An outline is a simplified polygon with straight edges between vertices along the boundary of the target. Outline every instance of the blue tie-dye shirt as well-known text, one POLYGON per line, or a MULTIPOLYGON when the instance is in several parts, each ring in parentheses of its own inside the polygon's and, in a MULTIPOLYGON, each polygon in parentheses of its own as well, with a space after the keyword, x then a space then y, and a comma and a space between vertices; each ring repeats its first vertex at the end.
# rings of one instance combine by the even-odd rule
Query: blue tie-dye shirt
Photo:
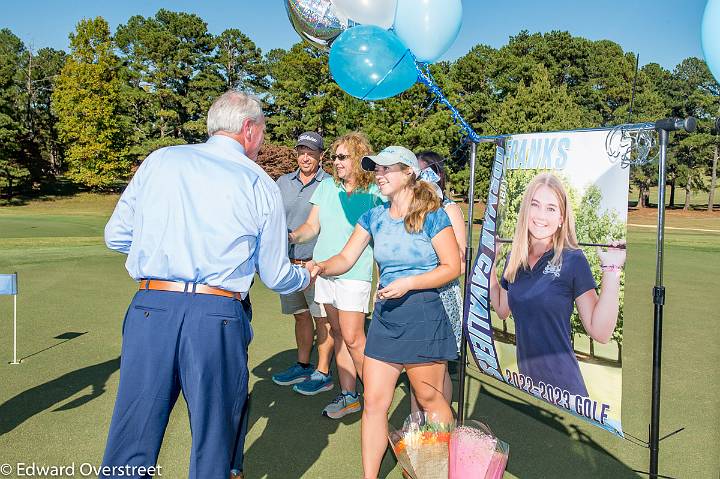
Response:
POLYGON ((451 226, 450 220, 445 211, 441 208, 426 215, 422 231, 418 233, 408 233, 404 224, 404 219, 395 219, 390 216, 390 203, 386 203, 368 211, 361 216, 357 224, 370 233, 374 246, 374 254, 380 270, 380 286, 384 287, 397 279, 417 275, 433 270, 438 264, 438 257, 430 241, 443 229, 451 226))

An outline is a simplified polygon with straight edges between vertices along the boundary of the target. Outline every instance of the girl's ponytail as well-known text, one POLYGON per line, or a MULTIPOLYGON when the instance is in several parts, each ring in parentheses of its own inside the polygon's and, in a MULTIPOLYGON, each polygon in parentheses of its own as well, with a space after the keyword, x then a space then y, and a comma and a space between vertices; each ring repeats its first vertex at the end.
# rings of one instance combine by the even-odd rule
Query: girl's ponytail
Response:
POLYGON ((406 230, 410 233, 419 233, 423 228, 425 218, 428 213, 438 210, 441 206, 442 202, 435 190, 428 182, 417 180, 413 174, 412 185, 412 191, 413 199, 404 220, 406 230))

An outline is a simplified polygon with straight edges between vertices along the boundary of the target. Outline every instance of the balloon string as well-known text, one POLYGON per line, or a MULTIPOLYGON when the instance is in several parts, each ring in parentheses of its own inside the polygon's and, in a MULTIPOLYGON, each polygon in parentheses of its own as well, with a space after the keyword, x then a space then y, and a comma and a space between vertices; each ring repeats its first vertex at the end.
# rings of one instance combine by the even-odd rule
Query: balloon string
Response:
POLYGON ((376 83, 361 99, 366 100, 369 95, 384 81, 405 58, 409 54, 411 54, 409 49, 407 49, 403 55, 383 77, 379 80, 376 83))
POLYGON ((478 143, 480 138, 478 134, 462 116, 458 110, 453 106, 445 96, 430 73, 430 69, 428 64, 421 63, 415 60, 415 64, 418 74, 419 81, 426 85, 436 100, 447 106, 451 113, 453 119, 473 142, 478 143))

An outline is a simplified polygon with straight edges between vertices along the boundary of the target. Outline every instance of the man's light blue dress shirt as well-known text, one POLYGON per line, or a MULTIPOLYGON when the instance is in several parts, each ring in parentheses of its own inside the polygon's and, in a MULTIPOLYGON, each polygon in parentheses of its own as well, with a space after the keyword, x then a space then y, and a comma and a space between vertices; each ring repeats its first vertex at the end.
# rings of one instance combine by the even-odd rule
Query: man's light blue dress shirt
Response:
POLYGON ((126 267, 131 277, 138 280, 147 278, 201 283, 235 292, 248 292, 256 270, 264 284, 277 293, 286 294, 306 288, 310 277, 304 268, 291 265, 288 259, 287 230, 283 204, 278 187, 262 168, 245 156, 243 146, 227 136, 214 135, 204 144, 173 146, 155 151, 145 159, 122 195, 105 229, 105 240, 108 248, 127 254, 126 267))

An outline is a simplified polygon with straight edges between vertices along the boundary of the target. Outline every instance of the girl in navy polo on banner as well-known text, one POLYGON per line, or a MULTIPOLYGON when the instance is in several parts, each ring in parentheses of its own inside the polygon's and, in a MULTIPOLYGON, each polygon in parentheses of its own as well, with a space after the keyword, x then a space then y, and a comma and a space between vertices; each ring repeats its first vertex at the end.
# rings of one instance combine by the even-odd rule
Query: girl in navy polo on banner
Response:
POLYGON ((586 332, 592 339, 601 343, 608 343, 616 326, 619 307, 620 273, 625 261, 624 242, 615 241, 607 251, 598 251, 603 272, 599 293, 588 262, 577 241, 573 212, 569 206, 566 192, 560 180, 551 173, 543 173, 536 176, 526 188, 519 212, 511 249, 500 282, 493 266, 490 289, 492 306, 503 321, 512 313, 515 322, 517 359, 519 372, 537 385, 541 382, 566 390, 571 394, 587 397, 588 393, 570 340, 571 334, 570 319, 575 305, 586 332))
POLYGON ((370 242, 374 242, 374 255, 380 271, 377 297, 367 337, 363 367, 364 399, 361 440, 362 461, 365 478, 376 478, 388 443, 387 415, 400 373, 405 369, 417 401, 424 412, 437 414, 441 422, 451 422, 453 418, 449 403, 443 396, 443 385, 448 360, 457 359, 457 347, 453 331, 437 289, 460 275, 460 255, 450 219, 442 207, 440 199, 431 185, 418 179, 420 171, 415 155, 405 147, 391 146, 374 156, 365 156, 362 161, 363 170, 374 171, 379 190, 389 201, 368 211, 361 216, 354 231, 341 252, 311 269, 314 274, 337 276, 349 270, 370 242))

